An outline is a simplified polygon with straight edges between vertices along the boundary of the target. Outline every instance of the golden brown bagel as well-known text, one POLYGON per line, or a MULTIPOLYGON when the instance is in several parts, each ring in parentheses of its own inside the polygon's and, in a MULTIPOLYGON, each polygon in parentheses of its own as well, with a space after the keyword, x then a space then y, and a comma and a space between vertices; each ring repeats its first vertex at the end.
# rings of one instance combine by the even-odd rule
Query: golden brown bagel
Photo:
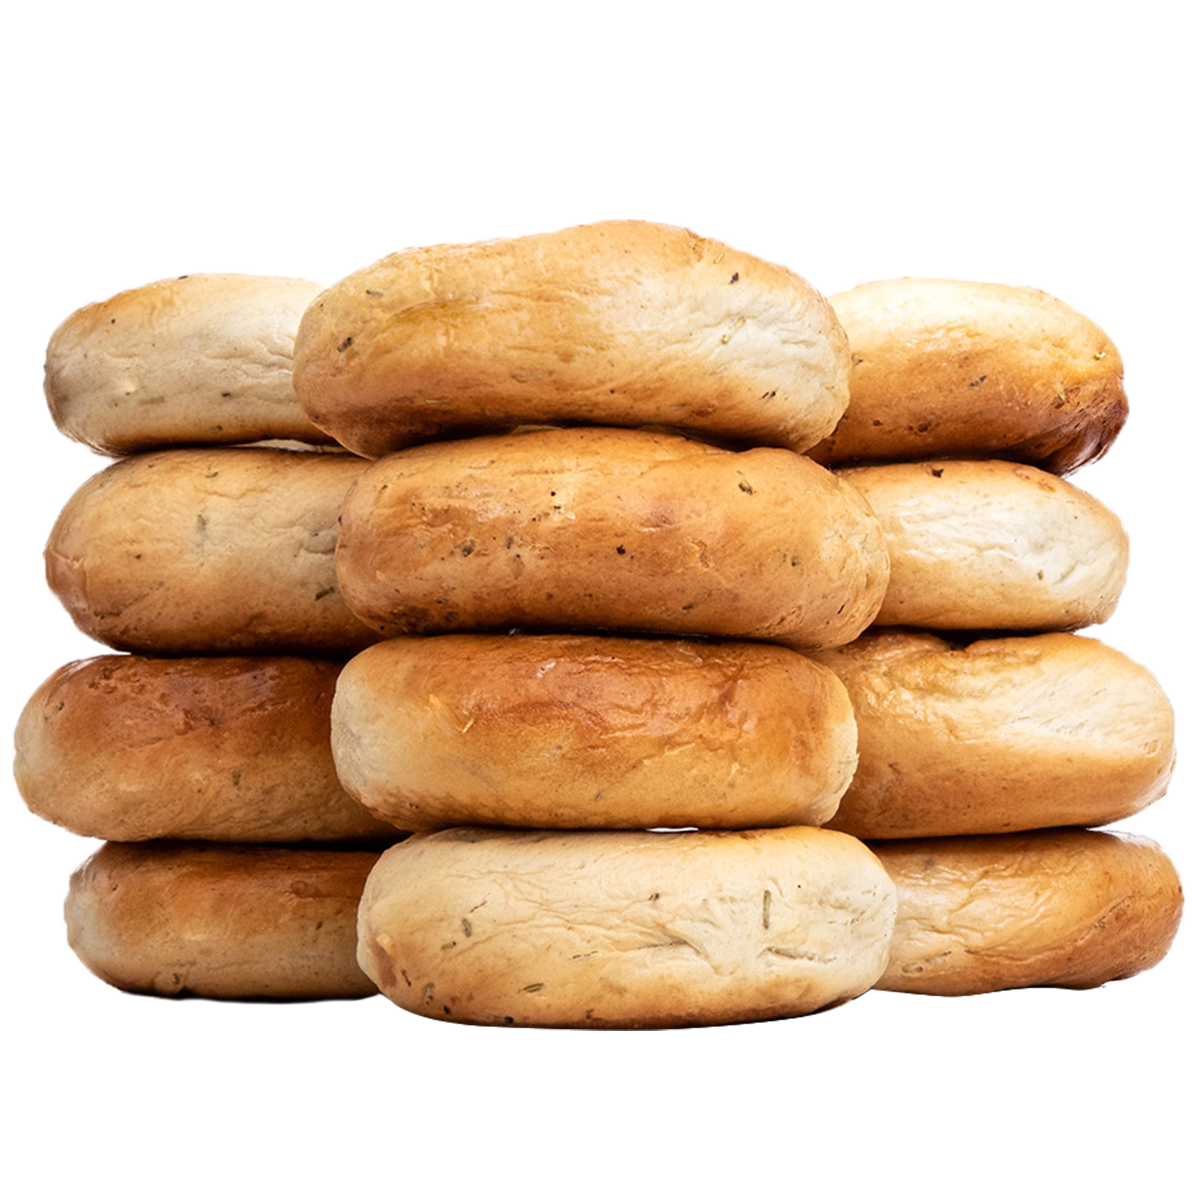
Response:
POLYGON ((1028 288, 932 279, 902 279, 866 284, 830 299, 849 337, 852 356, 849 407, 833 434, 812 451, 817 460, 829 464, 953 457, 1011 458, 1062 475, 1102 455, 1121 429, 1127 414, 1121 358, 1112 342, 1094 323, 1045 293, 1028 288))
POLYGON ((1065 825, 1102 825, 1131 815, 1164 794, 1174 762, 1174 721, 1171 705, 1151 673, 1094 639, 1063 633, 978 640, 962 646, 916 630, 871 630, 853 643, 815 656, 847 684, 859 730, 859 768, 830 826, 865 839, 997 833, 1065 825))
POLYGON ((803 451, 831 431, 846 406, 849 358, 844 335, 825 300, 793 272, 676 227, 619 220, 523 238, 402 251, 356 273, 317 297, 302 320, 295 353, 297 394, 313 421, 354 451, 375 457, 420 441, 461 437, 526 423, 677 427, 747 444, 782 445, 803 451))
POLYGON ((1129 835, 1080 830, 1056 830, 1037 833, 876 843, 872 847, 898 887, 899 909, 888 967, 877 988, 935 995, 964 995, 1028 986, 1091 988, 1153 967, 1168 951, 1182 915, 1182 890, 1171 861, 1152 840, 1129 835))
POLYGON ((16 729, 16 783, 34 813, 81 835, 125 842, 169 838, 248 842, 332 841, 396 835, 394 829, 372 819, 338 784, 330 747, 329 713, 340 664, 285 657, 155 659, 136 656, 105 656, 65 665, 40 686, 26 706, 16 729))
POLYGON ((743 642, 631 639, 607 637, 453 635, 391 640, 366 650, 345 666, 333 706, 333 743, 338 772, 346 789, 375 815, 407 830, 471 824, 549 828, 758 827, 823 823, 835 810, 856 763, 854 721, 848 697, 834 674, 782 646, 743 642))
POLYGON ((384 635, 545 628, 779 639, 800 645, 831 645, 850 640, 873 619, 887 582, 887 557, 877 522, 858 493, 804 457, 783 449, 755 449, 738 453, 674 435, 631 430, 589 428, 544 430, 410 448, 373 465, 345 501, 337 558, 338 579, 347 602, 362 619, 384 635))
POLYGON ((229 999, 328 999, 370 996, 376 990, 355 962, 355 918, 365 878, 378 857, 378 852, 173 842, 130 844, 107 843, 72 875, 65 911, 69 944, 88 968, 105 981, 123 990, 169 996, 189 995, 229 999))

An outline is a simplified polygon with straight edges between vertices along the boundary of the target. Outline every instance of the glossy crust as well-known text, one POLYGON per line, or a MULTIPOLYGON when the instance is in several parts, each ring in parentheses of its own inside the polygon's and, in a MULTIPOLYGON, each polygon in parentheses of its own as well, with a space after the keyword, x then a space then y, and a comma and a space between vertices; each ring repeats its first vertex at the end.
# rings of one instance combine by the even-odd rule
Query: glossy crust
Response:
POLYGON ((823 823, 835 810, 855 767, 855 728, 849 698, 834 674, 784 647, 763 644, 559 636, 454 636, 393 640, 368 649, 348 664, 339 681, 333 712, 334 756, 346 789, 377 816, 403 829, 426 829, 471 824, 548 828, 758 827, 823 823))
POLYGON ((285 657, 155 659, 133 656, 106 656, 65 665, 42 685, 27 704, 17 726, 15 773, 18 786, 32 812, 78 834, 124 842, 171 838, 248 842, 331 841, 395 835, 394 829, 374 820, 339 786, 331 754, 329 716, 340 664, 285 657))
POLYGON ((1120 354, 1096 324, 1044 292, 1002 285, 926 279, 901 279, 864 285, 830 298, 852 346, 851 402, 835 432, 812 451, 817 460, 828 464, 954 457, 1010 458, 1062 475, 1102 455, 1119 432, 1128 414, 1120 354))
POLYGON ((860 766, 830 826, 865 839, 998 833, 1066 825, 1101 825, 1132 815, 1164 794, 1174 764, 1174 719, 1171 705, 1151 673, 1094 639, 1063 633, 979 640, 964 646, 913 630, 870 631, 852 644, 817 656, 847 684, 859 730, 860 766))
POLYGON ((886 963, 895 910, 894 888, 876 859, 856 840, 815 828, 788 828, 762 831, 681 833, 593 832, 557 833, 460 829, 416 836, 385 854, 367 881, 359 917, 359 962, 392 1001, 415 1013, 456 1022, 594 1028, 645 1028, 728 1023, 805 1014, 850 999, 872 985, 886 963))
POLYGON ((885 465, 839 471, 839 476, 861 492, 883 525, 891 564, 891 580, 875 623, 943 629, 1069 630, 1106 620, 1113 613, 1125 582, 1129 542, 1117 517, 1094 498, 1061 479, 1030 466, 1000 461, 942 461, 885 465))
POLYGON ((467 436, 523 423, 672 426, 749 444, 807 448, 831 431, 847 405, 849 358, 845 337, 826 301, 796 274, 676 227, 622 220, 516 239, 405 250, 356 273, 317 297, 302 320, 296 346, 296 390, 313 421, 356 452, 375 457, 419 441, 467 436))
POLYGON ((1133 975, 1157 964, 1167 953, 1180 922, 1183 898, 1179 878, 1170 860, 1152 840, 1129 835, 1080 830, 1055 830, 1031 834, 879 843, 872 846, 899 889, 899 908, 889 965, 877 988, 935 995, 966 995, 1027 986, 1088 988, 1133 975))
POLYGON ((305 280, 237 275, 187 275, 134 289, 80 309, 65 320, 54 333, 47 348, 45 392, 55 422, 64 433, 104 454, 121 455, 169 445, 238 443, 278 438, 317 443, 330 440, 301 411, 292 385, 292 351, 300 316, 321 287, 305 280))
POLYGON ((46 549, 47 580, 81 630, 114 648, 158 655, 254 653, 350 654, 377 639, 348 611, 337 589, 333 558, 342 499, 367 463, 344 455, 317 455, 276 450, 229 448, 164 451, 123 460, 93 477, 75 493, 56 522, 46 549))
POLYGON ((363 997, 377 990, 355 964, 355 914, 366 876, 379 856, 378 852, 159 842, 133 845, 107 843, 73 874, 65 908, 69 945, 98 977, 123 990, 160 995, 240 999, 261 998, 303 1000, 363 997))
POLYGON ((338 578, 349 605, 384 635, 542 628, 764 638, 810 645, 837 645, 854 637, 873 619, 887 584, 887 559, 879 526, 856 491, 800 455, 781 449, 756 449, 739 453, 672 435, 614 428, 535 431, 413 448, 372 465, 346 499, 337 558, 338 578))

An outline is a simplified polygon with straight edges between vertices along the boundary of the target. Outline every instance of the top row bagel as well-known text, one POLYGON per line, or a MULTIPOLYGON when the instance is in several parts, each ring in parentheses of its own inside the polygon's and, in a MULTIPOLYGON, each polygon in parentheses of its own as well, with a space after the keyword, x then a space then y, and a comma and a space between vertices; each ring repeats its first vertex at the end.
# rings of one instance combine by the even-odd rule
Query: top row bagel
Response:
POLYGON ((1057 300, 1030 289, 918 279, 866 285, 827 301, 793 272, 676 227, 621 220, 503 241, 413 249, 391 255, 323 292, 307 281, 190 275, 129 292, 76 312, 55 332, 47 352, 46 393, 59 428, 102 452, 119 455, 165 445, 230 443, 282 438, 318 443, 334 439, 361 456, 378 457, 405 446, 534 423, 664 426, 735 444, 810 450, 825 465, 938 457, 1009 457, 1063 474, 1102 454, 1124 422, 1126 407, 1118 351, 1095 325, 1057 300))
POLYGON ((333 440, 309 421, 297 403, 291 374, 295 333, 305 308, 321 290, 319 284, 303 280, 235 275, 192 275, 152 283, 77 310, 56 329, 47 348, 45 391, 52 415, 61 432, 103 454, 119 456, 173 446, 238 444, 280 439, 319 444, 333 440))
POLYGON ((307 414, 349 449, 374 458, 416 442, 466 436, 508 426, 551 422, 624 426, 661 425, 746 444, 806 450, 832 432, 848 403, 850 354, 845 334, 825 299, 794 273, 678 228, 635 222, 609 222, 542 235, 461 247, 438 246, 393 254, 318 295, 301 320, 295 351, 295 390, 307 414))

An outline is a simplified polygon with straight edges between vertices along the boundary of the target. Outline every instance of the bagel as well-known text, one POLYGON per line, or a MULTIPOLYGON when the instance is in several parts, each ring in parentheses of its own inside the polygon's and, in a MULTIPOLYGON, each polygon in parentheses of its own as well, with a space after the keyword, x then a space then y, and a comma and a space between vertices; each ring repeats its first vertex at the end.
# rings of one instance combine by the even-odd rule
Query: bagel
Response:
POLYGON ((1103 455, 1125 422, 1127 411, 1121 358, 1112 342, 1095 324, 1055 298, 1030 288, 930 279, 902 279, 861 285, 830 300, 849 338, 852 357, 849 407, 834 432, 811 452, 823 464, 967 457, 1010 458, 1063 475, 1103 455))
POLYGON ((767 644, 557 636, 452 635, 392 640, 367 649, 348 664, 339 680, 333 710, 333 744, 337 770, 346 789, 376 816, 408 830, 471 824, 555 828, 750 827, 822 823, 834 812, 855 768, 855 727, 849 699, 835 675, 786 648, 767 644))
POLYGON ((1151 673, 1094 639, 1064 633, 977 640, 965 646, 914 630, 872 630, 852 644, 815 656, 846 684, 857 716, 859 767, 830 826, 864 839, 1003 833, 1062 825, 1101 825, 1132 815, 1164 794, 1174 764, 1174 721, 1171 705, 1151 673))
POLYGON ((1038 468, 1002 461, 942 461, 892 464, 843 470, 837 474, 863 494, 883 526, 891 565, 890 584, 875 620, 879 625, 908 625, 939 629, 1069 630, 1104 621, 1113 613, 1125 582, 1129 542, 1117 517, 1087 493, 1038 468))
POLYGON ((52 335, 46 357, 45 392, 54 420, 62 432, 104 454, 119 456, 170 445, 237 443, 279 438, 318 443, 331 440, 302 414, 292 384, 292 347, 301 315, 321 286, 304 280, 248 276, 200 274, 160 281, 82 308, 66 319, 52 335))
POLYGON ((338 577, 347 602, 364 621, 386 636, 522 628, 763 638, 827 646, 851 640, 872 620, 887 584, 887 558, 878 524, 856 491, 801 455, 775 448, 735 452, 661 432, 597 429, 541 430, 411 448, 372 465, 346 499, 337 556, 338 577))
POLYGON ((876 986, 882 990, 942 995, 965 995, 1029 986, 1088 988, 1145 971, 1165 957, 1179 925, 1183 901, 1179 878, 1170 860, 1152 840, 1130 835, 1081 830, 1055 830, 1036 833, 878 843, 872 847, 898 888, 899 908, 887 969, 876 986))
POLYGON ((355 923, 357 906, 367 874, 379 856, 377 852, 189 843, 158 842, 128 845, 107 843, 72 875, 65 910, 69 944, 86 966, 104 981, 123 990, 167 996, 198 996, 229 999, 323 999, 363 997, 377 991, 355 962, 355 923))
POLYGON ((66 665, 41 685, 25 707, 17 726, 15 773, 19 789, 33 813, 81 835, 126 842, 165 838, 247 842, 332 841, 396 835, 393 828, 374 820, 339 786, 330 749, 329 713, 340 664, 281 657, 154 659, 134 656, 105 656, 66 665))
POLYGON ((823 830, 798 827, 764 831, 682 833, 501 831, 463 828, 419 835, 385 853, 368 878, 359 914, 359 962, 392 1002, 421 1015, 465 1023, 600 1028, 635 1028, 727 1023, 805 1014, 849 999, 870 987, 885 966, 894 916, 894 890, 884 870, 861 842, 823 830))
POLYGON ((405 250, 358 272, 318 296, 303 317, 295 347, 295 386, 302 405, 313 421, 355 452, 376 457, 417 442, 467 436, 527 423, 676 427, 743 443, 808 448, 831 431, 846 407, 849 358, 844 335, 825 300, 793 272, 675 227, 620 220, 509 240, 405 250))
POLYGON ((378 639, 351 614, 338 591, 333 557, 342 498, 367 463, 344 455, 317 455, 279 450, 227 448, 160 451, 123 460, 94 476, 75 493, 56 522, 46 549, 47 581, 80 629, 113 648, 157 655, 264 653, 350 654, 378 639))

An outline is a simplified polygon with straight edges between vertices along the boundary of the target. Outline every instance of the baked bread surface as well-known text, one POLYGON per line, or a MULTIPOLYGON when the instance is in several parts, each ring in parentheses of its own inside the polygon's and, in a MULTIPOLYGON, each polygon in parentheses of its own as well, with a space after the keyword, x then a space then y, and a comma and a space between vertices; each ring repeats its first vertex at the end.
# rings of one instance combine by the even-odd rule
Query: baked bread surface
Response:
POLYGON ((45 551, 48 583, 82 631, 114 648, 157 655, 264 653, 350 654, 378 639, 351 614, 339 594, 333 561, 343 496, 367 463, 348 456, 242 448, 162 450, 117 462, 85 483, 66 504, 53 529, 45 551))
POLYGON ((880 989, 942 995, 964 995, 1027 986, 1090 988, 1146 970, 1164 958, 1179 925, 1183 898, 1179 878, 1169 858, 1152 840, 1131 835, 1072 829, 1036 833, 875 843, 873 848, 899 889, 899 910, 887 970, 877 985, 880 989))
POLYGON ((1105 621, 1115 609, 1126 579, 1129 541, 1117 517, 1092 496, 1053 475, 1030 466, 1002 461, 933 461, 847 469, 837 473, 862 493, 883 527, 891 565, 890 585, 875 620, 879 625, 909 625, 939 629, 1069 630, 1105 621))
POLYGON ((358 968, 355 959, 355 919, 363 884, 379 852, 174 842, 131 844, 107 843, 73 874, 65 908, 69 944, 90 971, 122 990, 168 996, 188 995, 230 999, 329 999, 368 996, 377 990, 358 968))
POLYGON ((391 640, 369 648, 349 663, 340 677, 333 712, 334 756, 346 789, 378 817, 407 830, 474 824, 552 828, 755 827, 822 823, 834 812, 856 766, 855 726, 848 696, 834 674, 784 647, 756 643, 634 639, 605 637, 451 635, 391 640))
POLYGON ((893 887, 875 858, 856 840, 823 830, 799 827, 774 830, 684 833, 499 831, 466 828, 419 835, 386 853, 367 881, 359 918, 359 963, 392 1001, 413 1012, 451 1021, 485 1024, 628 1028, 713 1024, 800 1015, 847 1000, 871 986, 886 962, 894 914, 893 887))
POLYGON ((337 556, 338 577, 347 602, 362 619, 385 636, 521 628, 784 639, 799 646, 836 644, 853 639, 874 617, 887 584, 887 557, 878 523, 858 493, 803 456, 782 449, 726 450, 678 436, 631 430, 588 428, 531 431, 407 449, 373 465, 346 499, 337 556))
POLYGON ((41 685, 27 704, 17 725, 15 773, 18 786, 32 812, 80 835, 127 842, 162 838, 281 843, 395 836, 394 829, 371 818, 339 785, 331 754, 329 714, 340 663, 286 657, 153 659, 139 656, 104 656, 65 665, 41 685))
POLYGON ((300 317, 321 286, 304 280, 240 275, 195 274, 152 283, 80 309, 65 320, 53 334, 46 353, 45 393, 55 422, 65 434, 103 453, 118 456, 171 445, 240 443, 271 439, 323 442, 330 441, 301 411, 292 383, 292 352, 300 317))
POLYGON ((795 273, 674 226, 619 220, 568 229, 556 233, 466 245, 442 245, 394 253, 320 294, 304 315, 296 345, 296 390, 311 419, 357 453, 377 456, 419 441, 460 437, 523 423, 672 426, 747 443, 806 449, 831 431, 846 407, 849 358, 845 337, 826 301, 795 273))
POLYGON ((1150 672, 1097 640, 1067 633, 980 639, 963 645, 917 630, 871 630, 850 645, 816 655, 847 685, 856 716, 860 762, 830 827, 871 839, 998 833, 1066 825, 1101 825, 1133 815, 1165 793, 1174 763, 1174 715, 1169 701, 1150 672))
POLYGON ((849 337, 852 359, 849 406, 833 434, 812 451, 817 460, 829 464, 952 457, 1011 458, 1063 475, 1103 455, 1127 418, 1121 357, 1112 342, 1092 321, 1042 291, 998 284, 928 279, 901 279, 861 285, 830 300, 849 337))

